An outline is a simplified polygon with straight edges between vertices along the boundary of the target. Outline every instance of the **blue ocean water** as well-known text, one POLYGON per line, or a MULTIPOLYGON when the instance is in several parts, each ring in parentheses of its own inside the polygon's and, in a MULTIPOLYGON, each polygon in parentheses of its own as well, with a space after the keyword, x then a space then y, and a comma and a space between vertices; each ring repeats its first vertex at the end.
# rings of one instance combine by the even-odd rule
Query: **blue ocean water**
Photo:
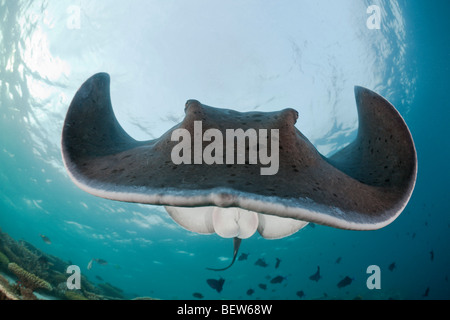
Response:
POLYGON ((447 247, 450 240, 448 147, 450 46, 448 12, 450 3, 444 0, 426 1, 285 1, 249 2, 193 1, 129 1, 125 3, 108 1, 22 1, 0 2, 0 229, 18 241, 25 240, 44 252, 80 266, 82 274, 95 283, 107 282, 121 289, 127 297, 148 296, 161 299, 196 299, 193 293, 200 293, 207 299, 450 299, 450 252, 447 247), (265 111, 293 107, 301 113, 297 127, 327 156, 355 138, 357 125, 353 85, 363 85, 387 97, 403 116, 414 138, 419 164, 417 183, 410 201, 402 214, 390 226, 374 231, 348 231, 318 225, 308 226, 291 236, 280 240, 266 240, 256 235, 242 242, 240 253, 248 253, 248 260, 237 261, 232 268, 218 273, 205 268, 228 265, 232 256, 232 241, 215 235, 199 235, 183 229, 173 222, 162 207, 117 202, 95 197, 81 190, 73 184, 63 166, 60 147, 62 125, 71 99, 82 82, 99 70, 111 73, 113 105, 119 121, 132 136, 143 140, 157 137, 182 119, 185 101, 193 97, 209 105, 228 107, 242 111, 265 111), (380 266, 381 289, 367 288, 367 268, 372 265, 380 266), (365 22, 372 16, 366 10, 371 4, 381 8, 380 29, 370 29, 365 22), (206 279, 226 279, 220 293, 211 288, 206 279), (88 270, 87 265, 92 258, 107 260, 106 266, 96 263, 88 270), (341 289, 336 285, 348 275, 353 283, 341 289), (313 282, 309 277, 316 272, 320 265, 321 280, 313 282), (286 279, 274 285, 269 281, 278 275, 286 279), (254 265, 259 258, 266 259, 267 267, 254 265), (40 234, 49 236, 51 244, 42 241, 40 234), (276 269, 276 259, 282 260, 276 269))

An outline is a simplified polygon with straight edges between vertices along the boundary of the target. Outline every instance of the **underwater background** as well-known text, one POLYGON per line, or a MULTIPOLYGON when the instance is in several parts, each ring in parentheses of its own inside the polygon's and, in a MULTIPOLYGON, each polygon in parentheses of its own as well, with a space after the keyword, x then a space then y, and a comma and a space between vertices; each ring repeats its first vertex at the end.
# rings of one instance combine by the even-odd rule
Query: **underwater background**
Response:
POLYGON ((53 1, 0 0, 0 274, 19 295, 16 275, 7 264, 14 263, 25 271, 51 283, 54 291, 41 291, 44 298, 89 298, 107 297, 129 299, 143 296, 162 299, 450 299, 450 197, 449 142, 450 38, 449 1, 364 1, 360 0, 282 1, 158 1, 154 0, 110 1, 103 0, 53 1), (62 127, 67 109, 76 91, 87 78, 100 71, 110 73, 112 102, 117 117, 124 129, 137 140, 155 139, 182 119, 185 100, 196 99, 208 105, 244 111, 274 111, 289 107, 296 109, 300 115, 296 127, 327 157, 355 139, 358 125, 353 85, 364 86, 386 97, 403 116, 413 136, 418 156, 418 175, 415 190, 404 212, 390 225, 377 231, 349 231, 311 224, 290 237, 278 240, 265 240, 257 234, 242 242, 240 253, 248 254, 247 260, 238 260, 228 271, 216 272, 205 268, 226 266, 232 259, 232 241, 215 235, 199 235, 183 229, 174 223, 162 207, 116 202, 95 197, 77 188, 69 178, 62 161, 60 143, 62 127), (78 265, 84 278, 81 289, 70 295, 64 287, 65 269, 69 264, 78 265), (370 290, 366 284, 370 264, 380 266, 381 288, 370 290), (381 9, 380 29, 371 28, 371 4, 381 9), (215 291, 206 280, 225 279, 222 292, 215 291), (347 276, 353 281, 341 289, 336 285, 347 276), (319 265, 321 278, 316 281, 310 279, 319 265), (264 259, 268 266, 254 265, 258 259, 264 259), (270 283, 278 275, 281 283, 270 283))

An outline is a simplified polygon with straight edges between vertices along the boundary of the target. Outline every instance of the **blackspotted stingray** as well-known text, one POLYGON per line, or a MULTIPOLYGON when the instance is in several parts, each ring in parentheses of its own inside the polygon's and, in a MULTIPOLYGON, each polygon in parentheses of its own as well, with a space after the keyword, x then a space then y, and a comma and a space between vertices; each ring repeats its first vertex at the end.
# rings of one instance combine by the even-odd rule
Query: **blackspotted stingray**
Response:
MULTIPOLYGON (((157 139, 146 141, 138 141, 129 136, 120 125, 113 112, 110 96, 110 76, 100 72, 88 79, 77 92, 68 110, 62 134, 62 152, 64 164, 73 182, 82 189, 96 196, 114 200, 164 206, 173 220, 186 229, 202 234, 216 233, 224 238, 234 238, 234 262, 242 239, 250 238, 257 230, 263 238, 277 239, 292 235, 310 222, 342 229, 371 230, 382 228, 396 219, 409 201, 415 184, 417 172, 417 156, 412 136, 402 117, 386 99, 363 87, 355 87, 359 126, 357 137, 353 142, 328 158, 319 153, 313 145, 295 126, 298 114, 294 109, 286 109, 275 112, 241 112, 207 106, 195 100, 187 100, 184 120, 157 139), (263 175, 260 170, 268 166, 261 163, 252 164, 248 161, 230 164, 220 161, 213 163, 196 162, 175 164, 171 157, 173 149, 180 142, 172 138, 175 130, 184 129, 193 136, 199 132, 193 132, 200 120, 202 135, 211 128, 225 135, 227 129, 278 129, 278 166, 276 174, 263 175)), ((267 146, 258 142, 257 149, 273 147, 274 139, 267 139, 267 146)), ((210 142, 204 136, 200 146, 203 150, 210 142)), ((252 150, 247 146, 246 157, 252 150)), ((191 141, 193 150, 198 147, 191 141)), ((238 157, 237 150, 232 156, 238 157)))

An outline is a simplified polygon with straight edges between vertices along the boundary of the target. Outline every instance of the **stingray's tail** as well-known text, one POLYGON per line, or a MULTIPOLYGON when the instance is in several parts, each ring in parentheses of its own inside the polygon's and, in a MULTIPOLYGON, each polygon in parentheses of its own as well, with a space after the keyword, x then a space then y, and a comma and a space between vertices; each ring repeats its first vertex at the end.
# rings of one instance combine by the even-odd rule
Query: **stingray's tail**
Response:
POLYGON ((222 271, 227 269, 231 267, 234 263, 236 259, 242 239, 235 237, 234 239, 233 237, 233 242, 234 250, 232 262, 227 267, 218 269, 212 268, 207 268, 205 269, 216 271, 222 271))

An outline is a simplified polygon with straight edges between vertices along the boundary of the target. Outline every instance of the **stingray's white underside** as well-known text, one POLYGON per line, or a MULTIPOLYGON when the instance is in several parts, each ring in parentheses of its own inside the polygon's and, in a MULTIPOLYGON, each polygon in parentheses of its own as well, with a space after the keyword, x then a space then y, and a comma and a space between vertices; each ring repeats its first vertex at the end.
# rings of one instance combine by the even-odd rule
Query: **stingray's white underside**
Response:
POLYGON ((261 236, 267 239, 278 239, 289 236, 296 232, 308 224, 308 222, 299 220, 258 213, 239 208, 223 208, 211 206, 205 207, 181 207, 165 206, 166 210, 174 221, 184 228, 191 231, 202 234, 211 234, 216 233, 220 236, 226 238, 235 238, 246 239, 250 237, 258 230, 261 236))

